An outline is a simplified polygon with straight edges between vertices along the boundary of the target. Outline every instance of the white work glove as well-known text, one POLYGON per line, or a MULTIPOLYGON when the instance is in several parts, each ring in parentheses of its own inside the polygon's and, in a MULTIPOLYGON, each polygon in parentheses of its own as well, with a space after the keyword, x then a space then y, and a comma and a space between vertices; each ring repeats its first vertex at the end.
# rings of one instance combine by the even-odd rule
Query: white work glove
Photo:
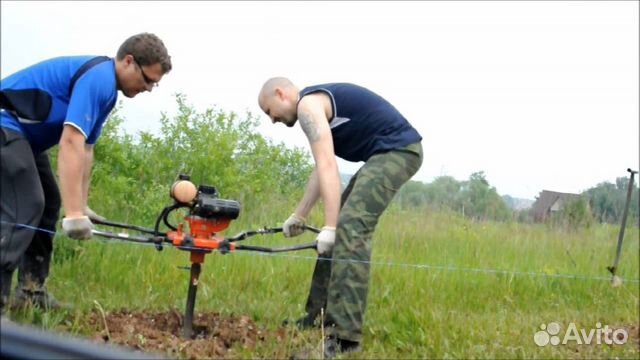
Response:
POLYGON ((86 240, 92 238, 92 231, 94 227, 90 220, 88 216, 80 216, 82 217, 70 218, 63 218, 62 225, 63 230, 64 234, 72 238, 80 240, 86 240))
POLYGON ((89 206, 85 206, 84 211, 83 211, 85 215, 89 217, 90 220, 99 221, 104 221, 107 219, 100 215, 99 215, 92 210, 89 206))
POLYGON ((335 227, 324 226, 316 238, 317 246, 317 251, 319 255, 327 255, 331 254, 335 241, 336 231, 335 227))
POLYGON ((283 227, 283 233, 285 237, 293 237, 297 236, 301 234, 305 231, 305 220, 304 218, 293 213, 284 223, 282 227, 283 227))

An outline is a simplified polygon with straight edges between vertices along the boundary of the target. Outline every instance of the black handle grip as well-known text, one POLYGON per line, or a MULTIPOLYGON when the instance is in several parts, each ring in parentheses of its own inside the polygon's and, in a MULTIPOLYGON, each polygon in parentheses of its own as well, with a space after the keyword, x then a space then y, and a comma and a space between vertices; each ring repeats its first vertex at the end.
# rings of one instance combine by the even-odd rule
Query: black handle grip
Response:
POLYGON ((126 229, 135 230, 140 232, 158 236, 163 234, 157 232, 152 229, 147 228, 134 225, 130 225, 121 223, 114 222, 106 220, 93 219, 91 223, 102 225, 126 229))
POLYGON ((315 241, 310 243, 293 246, 274 248, 262 247, 258 246, 246 245, 236 245, 235 250, 240 250, 261 252, 272 253, 278 253, 283 252, 296 251, 310 249, 316 249, 317 245, 315 241))

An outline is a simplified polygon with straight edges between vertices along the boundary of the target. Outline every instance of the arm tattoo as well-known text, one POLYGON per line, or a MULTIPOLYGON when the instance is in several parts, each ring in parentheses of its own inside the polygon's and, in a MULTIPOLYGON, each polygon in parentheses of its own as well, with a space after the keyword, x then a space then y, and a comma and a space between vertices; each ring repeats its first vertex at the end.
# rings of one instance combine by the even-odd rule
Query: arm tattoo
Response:
POLYGON ((298 117, 302 128, 304 132, 308 138, 311 144, 315 143, 319 138, 319 130, 317 124, 314 122, 312 113, 307 112, 301 112, 298 117))

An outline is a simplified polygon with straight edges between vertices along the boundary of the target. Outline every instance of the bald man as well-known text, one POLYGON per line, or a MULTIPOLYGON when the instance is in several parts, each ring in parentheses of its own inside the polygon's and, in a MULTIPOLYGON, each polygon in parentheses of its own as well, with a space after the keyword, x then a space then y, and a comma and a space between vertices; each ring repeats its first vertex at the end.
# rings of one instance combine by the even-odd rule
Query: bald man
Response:
POLYGON ((367 303, 372 237, 376 224, 400 187, 414 175, 422 164, 422 137, 396 108, 380 96, 365 88, 350 83, 333 83, 310 86, 300 90, 287 78, 275 77, 265 82, 259 94, 258 101, 261 108, 271 119, 273 123, 282 123, 292 128, 298 121, 309 142, 315 163, 302 199, 293 213, 283 224, 283 234, 288 237, 300 235, 304 230, 305 219, 318 199, 322 198, 324 205, 324 226, 317 237, 318 256, 306 307, 306 315, 296 321, 296 325, 301 328, 315 327, 320 313, 324 308, 328 338, 322 350, 326 359, 341 353, 360 350, 363 321, 367 303), (364 162, 342 194, 336 156, 352 162, 364 162))

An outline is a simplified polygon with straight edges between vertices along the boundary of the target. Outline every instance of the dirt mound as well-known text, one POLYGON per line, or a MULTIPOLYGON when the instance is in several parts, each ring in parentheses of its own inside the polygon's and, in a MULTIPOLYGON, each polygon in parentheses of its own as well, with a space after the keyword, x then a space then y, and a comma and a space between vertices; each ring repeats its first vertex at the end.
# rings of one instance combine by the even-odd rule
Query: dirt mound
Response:
POLYGON ((172 311, 156 313, 143 311, 135 312, 125 309, 105 313, 105 317, 97 311, 89 315, 88 324, 95 329, 97 335, 93 338, 97 341, 126 346, 147 352, 159 353, 165 356, 196 359, 203 358, 225 358, 230 357, 230 348, 237 345, 246 348, 253 348, 257 342, 282 340, 285 335, 284 329, 270 333, 257 327, 253 321, 247 316, 232 317, 224 317, 217 313, 202 313, 194 315, 192 339, 182 339, 183 315, 177 311, 172 311))

